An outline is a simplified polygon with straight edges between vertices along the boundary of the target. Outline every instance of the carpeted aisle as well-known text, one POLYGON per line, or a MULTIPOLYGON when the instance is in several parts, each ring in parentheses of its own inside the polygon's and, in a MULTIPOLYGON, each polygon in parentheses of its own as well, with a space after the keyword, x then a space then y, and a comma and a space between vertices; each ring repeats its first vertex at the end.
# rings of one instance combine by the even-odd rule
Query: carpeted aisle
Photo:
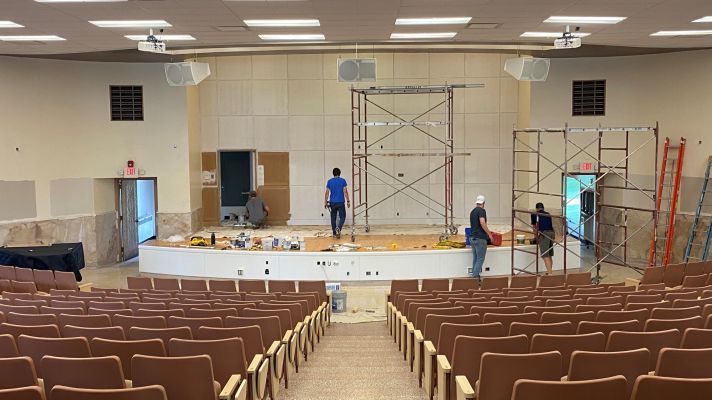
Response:
POLYGON ((424 391, 419 388, 415 374, 410 372, 408 366, 388 333, 385 321, 356 324, 337 324, 332 322, 331 328, 327 328, 327 334, 317 346, 316 352, 309 356, 309 361, 301 364, 299 373, 292 376, 289 389, 280 391, 278 399, 311 400, 331 400, 338 399, 361 400, 386 399, 420 400, 426 398, 424 391))

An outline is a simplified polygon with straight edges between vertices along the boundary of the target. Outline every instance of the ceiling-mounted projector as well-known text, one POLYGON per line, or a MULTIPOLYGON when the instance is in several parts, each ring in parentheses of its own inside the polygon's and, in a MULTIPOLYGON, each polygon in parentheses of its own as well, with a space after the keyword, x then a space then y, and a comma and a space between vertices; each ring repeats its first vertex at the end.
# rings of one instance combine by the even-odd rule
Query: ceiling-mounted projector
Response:
MULTIPOLYGON (((141 51, 157 53, 164 53, 166 50, 166 43, 160 40, 153 34, 153 30, 151 29, 146 39, 138 42, 138 50, 141 51)), ((163 32, 162 28, 160 32, 163 32)))
MULTIPOLYGON (((554 40, 554 47, 557 49, 566 49, 577 48, 581 46, 582 42, 581 38, 570 32, 569 26, 567 24, 566 31, 562 35, 562 36, 554 40)), ((581 27, 576 27, 575 32, 579 31, 581 27)))

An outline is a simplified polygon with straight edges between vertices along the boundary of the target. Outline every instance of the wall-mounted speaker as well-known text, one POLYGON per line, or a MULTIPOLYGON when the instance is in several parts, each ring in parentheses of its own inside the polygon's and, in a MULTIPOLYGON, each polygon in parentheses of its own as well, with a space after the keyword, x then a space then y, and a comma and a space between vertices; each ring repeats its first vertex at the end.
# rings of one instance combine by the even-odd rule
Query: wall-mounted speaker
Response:
POLYGON ((209 63, 193 62, 181 62, 179 63, 168 63, 164 64, 166 77, 167 81, 170 86, 181 86, 196 85, 206 78, 210 75, 209 63))
POLYGON ((518 80, 527 81, 546 81, 549 72, 550 64, 550 59, 544 58, 532 58, 517 58, 507 59, 505 62, 504 70, 518 80))
POLYGON ((337 60, 337 74, 339 82, 351 82, 376 81, 376 58, 344 59, 340 59, 337 60))

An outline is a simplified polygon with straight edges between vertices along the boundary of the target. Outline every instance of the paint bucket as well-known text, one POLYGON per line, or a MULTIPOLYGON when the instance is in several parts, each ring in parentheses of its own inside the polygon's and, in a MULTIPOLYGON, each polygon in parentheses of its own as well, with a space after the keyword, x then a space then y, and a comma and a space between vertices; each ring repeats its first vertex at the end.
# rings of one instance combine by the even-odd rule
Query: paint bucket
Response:
POLYGON ((521 245, 525 244, 525 235, 521 234, 517 234, 519 235, 516 235, 516 243, 521 245))
POLYGON ((336 313, 342 313, 346 312, 347 306, 347 292, 339 290, 337 291, 332 291, 332 311, 336 313))
POLYGON ((266 251, 272 251, 273 249, 273 243, 272 238, 266 238, 262 240, 263 250, 266 251))

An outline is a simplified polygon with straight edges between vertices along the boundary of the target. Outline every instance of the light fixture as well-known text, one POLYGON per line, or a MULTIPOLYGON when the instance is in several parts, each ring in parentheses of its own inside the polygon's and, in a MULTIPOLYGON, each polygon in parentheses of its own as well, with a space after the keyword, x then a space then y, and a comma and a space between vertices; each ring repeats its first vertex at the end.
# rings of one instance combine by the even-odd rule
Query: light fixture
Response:
POLYGON ((546 23, 575 24, 616 24, 626 19, 628 17, 616 17, 594 16, 551 16, 544 21, 546 23))
POLYGON ((12 21, 0 21, 0 28, 22 28, 25 26, 16 23, 12 21))
POLYGON ((260 39, 269 41, 273 40, 277 41, 279 40, 290 41, 295 40, 300 41, 306 41, 325 40, 325 36, 322 34, 259 34, 260 39))
MULTIPOLYGON (((186 41, 197 40, 192 35, 182 34, 169 34, 165 35, 154 35, 160 41, 186 41)), ((124 37, 131 40, 139 41, 146 40, 147 35, 125 35, 124 37)))
POLYGON ((0 41, 63 41, 67 39, 65 39, 59 36, 55 35, 13 35, 11 36, 0 36, 0 41))
POLYGON ((712 16, 706 16, 704 17, 703 17, 693 21, 691 22, 699 23, 712 22, 712 16))
POLYGON ((393 33, 390 35, 390 39, 444 39, 453 38, 458 33, 454 32, 437 32, 433 33, 393 33))
POLYGON ((42 3, 90 3, 94 2, 98 3, 103 2, 126 2, 129 0, 34 0, 35 2, 42 3))
POLYGON ((435 18, 397 18, 394 25, 438 25, 461 24, 467 24, 473 17, 437 17, 435 18))
POLYGON ((255 19, 253 20, 244 20, 244 22, 247 26, 254 27, 313 27, 320 26, 320 21, 317 19, 255 19))
POLYGON ((679 30, 675 31, 660 31, 650 34, 650 36, 695 36, 708 35, 712 35, 712 30, 679 30))
POLYGON ((172 25, 164 20, 103 20, 101 21, 89 21, 90 23, 99 27, 106 28, 152 28, 171 27, 172 25))
MULTIPOLYGON (((520 35, 520 37, 533 38, 558 38, 563 36, 563 33, 559 32, 525 32, 520 35)), ((574 32, 570 32, 571 36, 576 37, 586 37, 590 35, 590 33, 574 32)))

